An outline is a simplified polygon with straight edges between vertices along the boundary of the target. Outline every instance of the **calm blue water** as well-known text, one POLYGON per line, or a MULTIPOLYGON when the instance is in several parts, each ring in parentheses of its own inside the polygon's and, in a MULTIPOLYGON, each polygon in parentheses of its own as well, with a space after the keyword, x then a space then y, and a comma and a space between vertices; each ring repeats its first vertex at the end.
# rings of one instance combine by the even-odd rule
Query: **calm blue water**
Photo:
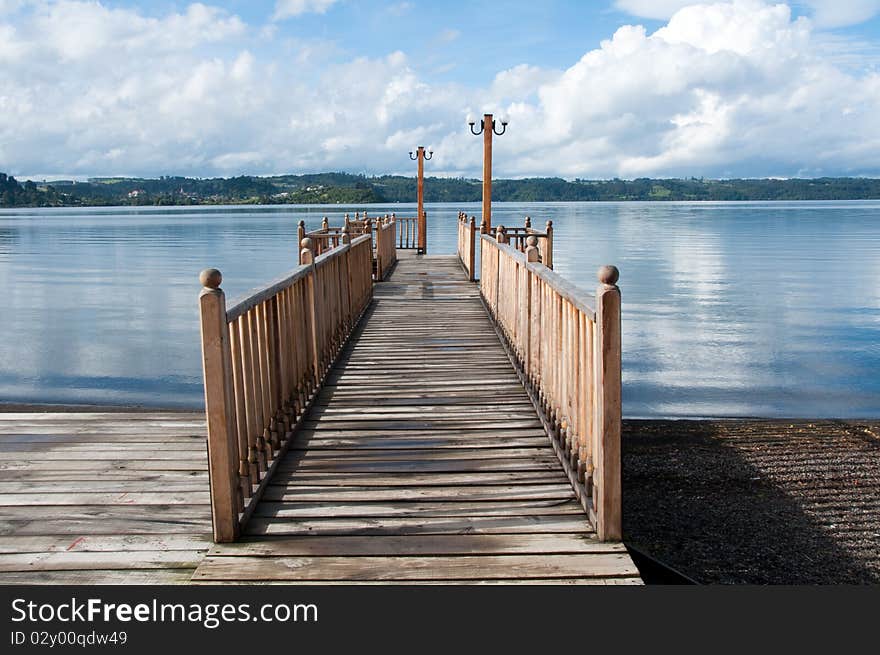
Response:
MULTIPOLYGON (((528 214, 536 227, 551 217, 556 229, 556 271, 593 290, 597 265, 612 262, 620 267, 624 317, 624 412, 628 416, 880 417, 880 202, 817 202, 813 203, 578 203, 494 204, 494 224, 516 225, 528 214)), ((222 270, 229 299, 294 267, 297 220, 316 226, 325 213, 338 225, 342 213, 362 207, 298 207, 0 210, 0 401, 201 406, 202 398, 197 311, 198 271, 211 265, 222 270)), ((479 215, 479 205, 429 205, 429 252, 454 252, 458 208, 479 215)), ((412 213, 411 206, 369 207, 371 213, 412 213)))

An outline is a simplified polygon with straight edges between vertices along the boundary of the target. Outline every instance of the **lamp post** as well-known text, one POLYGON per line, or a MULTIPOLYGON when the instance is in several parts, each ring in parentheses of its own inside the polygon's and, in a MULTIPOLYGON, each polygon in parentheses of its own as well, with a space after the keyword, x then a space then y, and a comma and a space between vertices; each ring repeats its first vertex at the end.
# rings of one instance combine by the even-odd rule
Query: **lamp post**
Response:
POLYGON ((433 154, 433 150, 426 151, 425 146, 418 146, 415 152, 409 152, 410 159, 418 162, 417 189, 417 208, 418 230, 418 253, 423 255, 426 251, 426 217, 424 211, 424 161, 432 159, 433 154))
POLYGON ((506 117, 500 117, 501 131, 496 131, 496 124, 492 114, 486 113, 480 123, 479 131, 475 129, 476 119, 469 115, 467 121, 472 134, 477 135, 483 134, 484 151, 483 162, 482 218, 486 223, 488 228, 491 229, 491 190, 492 168, 492 147, 493 135, 500 136, 504 134, 509 121, 506 117))

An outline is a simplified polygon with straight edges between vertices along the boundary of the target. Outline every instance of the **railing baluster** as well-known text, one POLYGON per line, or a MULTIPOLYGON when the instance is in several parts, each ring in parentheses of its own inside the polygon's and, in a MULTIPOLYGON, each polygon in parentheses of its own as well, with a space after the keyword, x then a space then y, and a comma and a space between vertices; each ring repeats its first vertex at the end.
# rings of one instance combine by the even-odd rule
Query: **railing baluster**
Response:
POLYGON ((235 405, 236 427, 236 437, 238 441, 238 474, 240 479, 241 497, 238 511, 243 510, 245 501, 250 496, 252 488, 250 476, 251 471, 248 461, 248 436, 247 415, 245 405, 245 397, 244 380, 242 368, 242 348, 238 321, 234 321, 228 324, 229 331, 235 405))
MULTIPOLYGON (((541 260, 551 256, 552 225, 548 223, 548 234, 510 231, 499 225, 493 238, 481 228, 480 242, 481 258, 480 292, 486 307, 499 329, 536 405, 545 417, 547 428, 581 501, 589 512, 601 540, 620 540, 620 296, 616 269, 604 266, 600 271, 600 286, 595 297, 595 308, 573 287, 551 271, 541 260), (517 250, 520 243, 525 243, 524 253, 517 250)), ((467 233, 461 233, 461 247, 467 246, 467 233)))

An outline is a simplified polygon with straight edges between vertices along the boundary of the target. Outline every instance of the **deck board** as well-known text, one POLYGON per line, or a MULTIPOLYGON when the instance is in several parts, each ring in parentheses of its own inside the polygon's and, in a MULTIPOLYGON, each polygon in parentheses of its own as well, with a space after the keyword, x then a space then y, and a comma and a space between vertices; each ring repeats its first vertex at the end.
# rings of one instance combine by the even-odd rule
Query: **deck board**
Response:
POLYGON ((128 413, 0 412, 0 584, 186 584, 212 542, 205 442, 205 425, 203 413, 128 413))
POLYGON ((562 470, 538 418, 483 310, 476 286, 467 282, 454 257, 403 257, 388 281, 376 286, 374 304, 337 363, 253 515, 240 542, 214 546, 193 575, 194 583, 396 583, 477 583, 639 584, 638 572, 623 546, 599 542, 562 470))

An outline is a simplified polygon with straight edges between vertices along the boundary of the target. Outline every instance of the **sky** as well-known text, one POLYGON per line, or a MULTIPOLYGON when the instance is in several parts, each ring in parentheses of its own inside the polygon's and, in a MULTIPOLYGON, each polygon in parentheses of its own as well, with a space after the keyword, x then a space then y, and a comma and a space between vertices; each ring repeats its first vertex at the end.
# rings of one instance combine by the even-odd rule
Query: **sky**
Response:
POLYGON ((495 2, 422 0, 289 0, 205 2, 81 0, 0 0, 0 171, 31 179, 124 175, 234 176, 331 171, 414 174, 408 151, 421 144, 436 151, 426 170, 431 175, 480 177, 482 141, 469 133, 464 116, 486 112, 509 115, 508 132, 494 140, 495 177, 559 176, 567 178, 880 176, 880 0, 806 0, 784 4, 755 0, 695 4, 686 0, 556 0, 495 2))

